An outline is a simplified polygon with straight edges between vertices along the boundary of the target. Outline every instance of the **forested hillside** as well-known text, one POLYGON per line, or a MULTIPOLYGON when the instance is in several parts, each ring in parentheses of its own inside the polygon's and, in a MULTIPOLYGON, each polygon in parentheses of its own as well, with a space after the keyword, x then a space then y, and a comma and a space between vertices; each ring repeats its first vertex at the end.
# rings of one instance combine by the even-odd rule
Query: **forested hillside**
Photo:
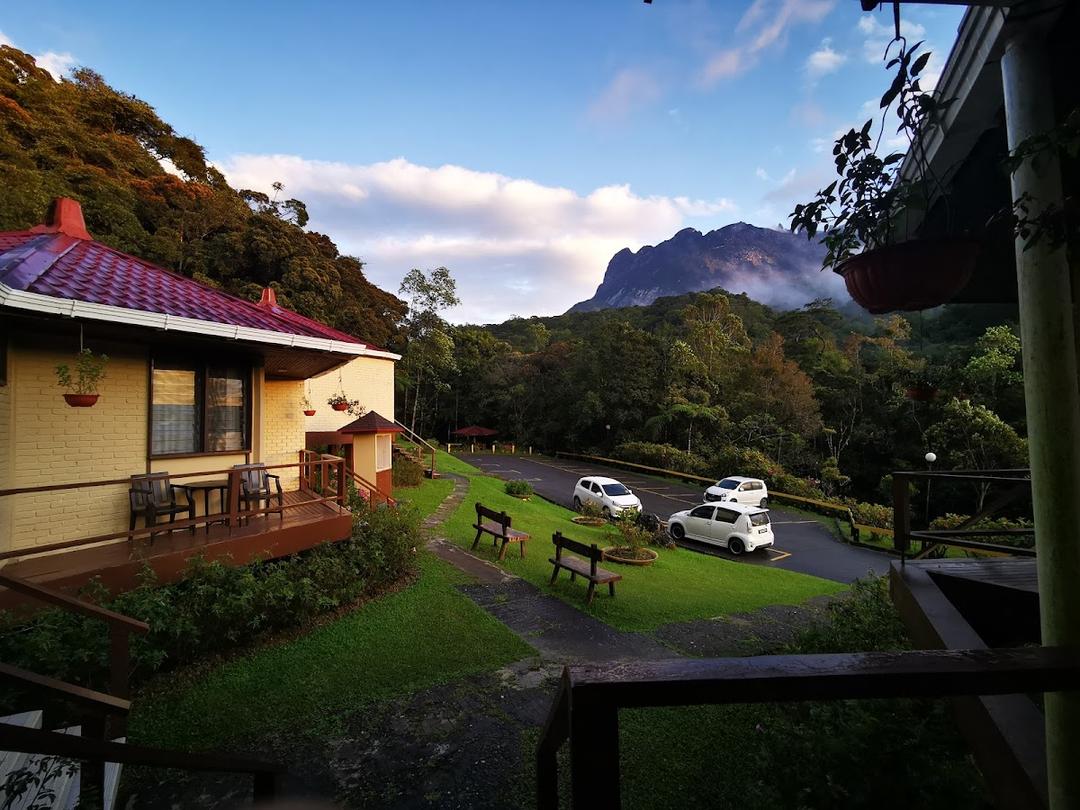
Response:
POLYGON ((274 286, 281 304, 377 344, 396 345, 405 304, 367 281, 360 260, 342 254, 327 236, 303 230, 309 217, 302 201, 287 198, 287 188, 273 198, 262 192, 232 189, 218 170, 207 163, 202 146, 179 135, 145 102, 110 87, 101 76, 86 68, 75 70, 70 80, 57 82, 27 54, 5 45, 0 47, 0 230, 22 229, 41 222, 52 197, 69 196, 81 201, 90 234, 100 241, 241 296, 257 300, 261 286, 274 286), (162 161, 175 168, 176 174, 165 171, 162 161))

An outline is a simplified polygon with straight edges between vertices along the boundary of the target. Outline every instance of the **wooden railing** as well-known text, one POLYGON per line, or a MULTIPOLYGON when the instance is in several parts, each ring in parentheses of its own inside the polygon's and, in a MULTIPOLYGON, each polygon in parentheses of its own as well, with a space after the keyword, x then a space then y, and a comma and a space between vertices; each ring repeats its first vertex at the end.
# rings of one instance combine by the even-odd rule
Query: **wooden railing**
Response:
POLYGON ((390 506, 396 505, 396 500, 390 495, 348 466, 337 464, 338 457, 307 450, 299 451, 302 472, 301 481, 306 488, 314 492, 323 493, 330 491, 338 492, 340 483, 344 481, 345 487, 350 480, 360 490, 363 497, 374 502, 381 501, 390 506), (325 464, 318 468, 312 463, 321 460, 325 461, 329 460, 334 462, 333 467, 329 469, 325 464), (339 474, 340 469, 344 469, 344 475, 339 474))
POLYGON ((0 723, 0 750, 71 758, 95 765, 84 769, 80 779, 80 799, 88 806, 104 806, 105 763, 115 763, 185 769, 251 773, 254 778, 254 799, 263 800, 275 798, 283 768, 280 764, 214 754, 190 754, 185 752, 146 748, 110 741, 112 737, 124 736, 130 707, 130 634, 149 632, 149 624, 68 595, 0 572, 0 585, 64 610, 104 621, 110 630, 110 664, 108 693, 73 684, 0 662, 0 677, 35 692, 42 692, 91 713, 82 723, 82 737, 0 723))
POLYGON ((432 445, 405 425, 399 421, 395 420, 395 422, 404 432, 409 439, 414 442, 420 447, 426 448, 430 454, 430 461, 429 474, 432 479, 437 475, 436 462, 437 449, 432 445))
MULTIPOLYGON (((169 531, 193 529, 210 524, 221 524, 227 527, 230 534, 241 525, 241 519, 245 520, 268 513, 303 508, 318 504, 334 504, 340 510, 347 510, 344 469, 346 461, 336 456, 324 456, 317 459, 284 464, 268 465, 261 468, 269 472, 277 470, 296 469, 300 472, 302 481, 312 468, 322 472, 334 468, 336 480, 341 482, 332 495, 255 509, 241 509, 241 471, 231 468, 200 471, 169 475, 170 482, 214 476, 227 476, 224 510, 172 522, 16 549, 0 552, 0 561, 31 556, 122 539, 133 541, 141 539, 152 539, 154 535, 169 531)), ((55 492, 121 485, 131 486, 131 477, 124 478, 16 488, 0 490, 0 497, 34 493, 55 492)))
POLYGON ((561 685, 549 714, 536 753, 538 810, 556 810, 560 805, 558 750, 569 740, 571 807, 595 810, 620 808, 619 710, 625 708, 889 698, 917 698, 1049 692, 1075 689, 1080 681, 1080 648, 1024 648, 1017 649, 928 651, 645 661, 603 666, 566 666, 561 685))
POLYGON ((1003 469, 999 470, 901 471, 892 473, 893 513, 893 545, 904 561, 911 553, 912 540, 920 541, 922 547, 913 557, 919 559, 933 554, 941 548, 951 546, 989 553, 1034 557, 1036 553, 1034 548, 989 543, 974 539, 980 537, 1033 536, 1035 528, 971 528, 1029 493, 1031 484, 1029 469, 1003 469), (951 529, 912 529, 911 482, 915 480, 926 480, 928 488, 935 481, 998 484, 1006 485, 1005 490, 989 501, 978 512, 951 529))

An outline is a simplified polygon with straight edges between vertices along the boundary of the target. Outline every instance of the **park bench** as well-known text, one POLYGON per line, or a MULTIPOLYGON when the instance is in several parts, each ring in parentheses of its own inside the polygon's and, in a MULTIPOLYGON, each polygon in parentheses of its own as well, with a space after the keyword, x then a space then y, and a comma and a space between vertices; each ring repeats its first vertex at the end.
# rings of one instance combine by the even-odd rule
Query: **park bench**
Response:
POLYGON ((531 538, 528 534, 511 528, 512 518, 505 512, 496 512, 477 502, 475 506, 477 516, 476 523, 472 526, 478 531, 471 548, 475 550, 483 534, 490 534, 493 538, 493 546, 502 543, 498 556, 499 561, 504 559, 508 545, 512 543, 518 543, 520 548, 520 555, 523 559, 526 555, 526 542, 531 538))
POLYGON ((603 559, 603 552, 596 544, 588 545, 565 537, 559 532, 554 532, 552 539, 556 549, 554 558, 548 559, 555 567, 549 584, 556 583, 560 568, 569 570, 572 582, 578 574, 589 581, 586 599, 586 605, 591 604, 595 594, 596 585, 608 584, 610 596, 615 597, 615 582, 622 580, 622 575, 608 571, 599 567, 597 563, 603 559), (570 554, 563 554, 564 549, 583 556, 579 557, 570 554))

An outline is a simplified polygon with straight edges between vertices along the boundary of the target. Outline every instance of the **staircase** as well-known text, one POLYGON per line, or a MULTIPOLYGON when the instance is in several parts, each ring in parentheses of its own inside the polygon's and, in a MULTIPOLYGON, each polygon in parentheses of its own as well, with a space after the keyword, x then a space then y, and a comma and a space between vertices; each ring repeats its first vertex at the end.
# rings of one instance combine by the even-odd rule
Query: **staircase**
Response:
MULTIPOLYGON (((11 810, 57 808, 69 810, 78 806, 80 799, 82 765, 56 756, 0 751, 0 807, 11 810)), ((104 810, 112 810, 115 806, 121 767, 118 763, 104 763, 104 810)), ((28 729, 42 729, 43 711, 35 710, 0 718, 0 723, 28 729)), ((58 729, 56 733, 80 737, 82 730, 81 725, 58 729)))

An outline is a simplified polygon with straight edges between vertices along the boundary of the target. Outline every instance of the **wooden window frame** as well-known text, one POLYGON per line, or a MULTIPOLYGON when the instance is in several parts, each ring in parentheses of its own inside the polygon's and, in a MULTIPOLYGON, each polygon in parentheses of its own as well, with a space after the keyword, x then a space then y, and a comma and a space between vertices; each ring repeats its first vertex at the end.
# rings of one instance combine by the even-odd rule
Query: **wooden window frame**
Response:
POLYGON ((253 402, 255 394, 254 376, 255 366, 249 359, 224 357, 211 359, 200 357, 194 360, 177 357, 166 352, 159 355, 151 355, 149 361, 149 391, 147 421, 147 457, 149 461, 203 457, 238 455, 251 456, 253 442, 253 402), (211 366, 234 365, 246 370, 244 377, 244 446, 236 449, 211 451, 205 449, 193 452, 154 454, 153 447, 154 373, 159 362, 163 366, 177 365, 194 367, 198 380, 197 395, 201 393, 201 447, 206 448, 209 443, 209 399, 206 394, 208 383, 208 371, 211 366))

